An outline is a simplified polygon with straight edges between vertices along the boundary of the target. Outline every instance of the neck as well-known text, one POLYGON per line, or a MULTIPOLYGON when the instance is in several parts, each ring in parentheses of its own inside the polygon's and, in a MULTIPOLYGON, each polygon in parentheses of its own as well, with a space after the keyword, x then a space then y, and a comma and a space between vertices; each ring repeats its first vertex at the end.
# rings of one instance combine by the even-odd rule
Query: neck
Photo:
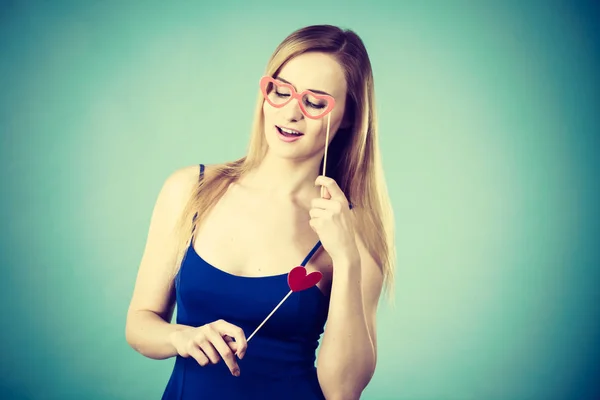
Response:
POLYGON ((320 187, 315 186, 314 182, 318 175, 323 172, 319 170, 321 161, 318 157, 301 161, 284 159, 272 156, 267 154, 261 162, 258 167, 251 171, 242 179, 244 185, 251 187, 264 193, 270 196, 282 198, 298 197, 306 194, 312 196, 319 193, 320 187))

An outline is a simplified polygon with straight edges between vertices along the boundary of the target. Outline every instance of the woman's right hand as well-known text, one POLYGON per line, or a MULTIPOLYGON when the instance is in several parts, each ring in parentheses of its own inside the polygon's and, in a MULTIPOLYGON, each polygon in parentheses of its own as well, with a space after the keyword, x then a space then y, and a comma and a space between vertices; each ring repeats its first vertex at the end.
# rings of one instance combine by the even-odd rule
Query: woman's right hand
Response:
POLYGON ((247 343, 245 335, 242 329, 223 320, 219 320, 199 327, 194 327, 174 332, 171 336, 171 341, 180 356, 185 357, 193 357, 201 366, 205 366, 210 363, 217 364, 222 358, 234 376, 239 376, 240 370, 235 358, 236 354, 241 360, 245 354, 247 347, 247 343))

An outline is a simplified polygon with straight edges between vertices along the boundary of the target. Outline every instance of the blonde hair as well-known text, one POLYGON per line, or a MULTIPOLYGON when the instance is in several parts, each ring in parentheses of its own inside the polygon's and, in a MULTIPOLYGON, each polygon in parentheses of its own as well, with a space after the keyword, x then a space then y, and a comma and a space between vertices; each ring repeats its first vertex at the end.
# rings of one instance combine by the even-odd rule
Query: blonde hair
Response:
MULTIPOLYGON (((355 32, 328 25, 317 25, 303 28, 292 33, 276 48, 267 65, 265 75, 276 76, 284 65, 291 59, 303 53, 312 52, 326 53, 334 57, 344 69, 347 86, 345 118, 351 118, 348 128, 341 129, 329 145, 327 175, 335 180, 352 204, 356 228, 371 255, 383 271, 384 289, 391 297, 393 289, 395 262, 394 219, 383 171, 378 140, 377 117, 375 106, 373 73, 365 45, 355 32)), ((264 135, 263 105, 264 99, 259 89, 252 132, 246 156, 234 161, 214 166, 198 184, 183 212, 179 224, 179 249, 176 269, 180 265, 192 232, 199 225, 192 220, 201 222, 203 218, 223 195, 230 184, 260 164, 267 151, 267 145, 264 135)))

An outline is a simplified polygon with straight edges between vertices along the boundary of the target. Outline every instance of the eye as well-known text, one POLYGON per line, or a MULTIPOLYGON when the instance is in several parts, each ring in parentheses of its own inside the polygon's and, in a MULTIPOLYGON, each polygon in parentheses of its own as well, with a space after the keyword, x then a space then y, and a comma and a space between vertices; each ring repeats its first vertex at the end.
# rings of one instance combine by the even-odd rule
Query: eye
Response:
POLYGON ((275 90, 275 94, 279 97, 284 98, 288 97, 291 95, 288 93, 283 93, 278 90, 275 90))
POLYGON ((319 98, 311 94, 309 94, 305 96, 304 95, 303 102, 307 107, 318 110, 324 109, 327 105, 327 101, 322 100, 319 98))
POLYGON ((325 108, 326 105, 324 104, 316 104, 308 100, 305 101, 305 102, 307 106, 308 106, 315 109, 321 109, 325 108))

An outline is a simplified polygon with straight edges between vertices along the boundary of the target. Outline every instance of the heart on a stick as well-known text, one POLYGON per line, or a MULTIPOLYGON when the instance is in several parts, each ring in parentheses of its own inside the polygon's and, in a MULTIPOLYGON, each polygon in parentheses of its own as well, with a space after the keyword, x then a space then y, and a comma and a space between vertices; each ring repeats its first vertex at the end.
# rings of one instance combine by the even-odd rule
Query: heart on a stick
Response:
POLYGON ((293 292, 297 292, 305 290, 310 288, 318 283, 322 278, 322 273, 318 271, 314 271, 308 274, 305 268, 301 266, 297 266, 290 271, 288 275, 288 284, 290 288, 293 292))
POLYGON ((247 341, 248 342, 284 302, 293 292, 297 292, 308 289, 316 285, 322 279, 322 273, 318 271, 311 272, 310 274, 307 274, 306 269, 302 266, 296 266, 288 274, 287 278, 290 291, 263 321, 248 338, 247 341))

